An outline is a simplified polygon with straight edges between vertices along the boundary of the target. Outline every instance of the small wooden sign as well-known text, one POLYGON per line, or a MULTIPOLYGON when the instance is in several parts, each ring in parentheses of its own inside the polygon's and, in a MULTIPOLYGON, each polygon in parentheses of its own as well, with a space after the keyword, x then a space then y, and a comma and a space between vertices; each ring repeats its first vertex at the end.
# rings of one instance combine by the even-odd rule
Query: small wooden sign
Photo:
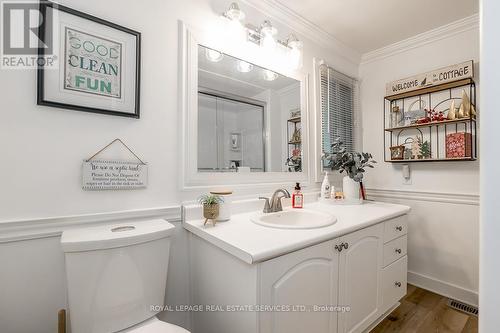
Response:
POLYGON ((113 190, 136 189, 147 187, 148 175, 148 171, 147 164, 131 162, 117 161, 91 160, 90 161, 84 160, 82 168, 83 170, 83 175, 82 186, 84 190, 113 190))
POLYGON ((390 96, 398 94, 416 90, 427 87, 441 84, 463 79, 473 78, 473 60, 442 68, 436 70, 391 82, 386 84, 386 96, 390 96))
POLYGON ((85 190, 123 190, 138 189, 147 187, 148 177, 148 167, 121 139, 117 138, 111 142, 88 159, 84 160, 82 166, 82 188, 85 190), (124 147, 134 156, 137 162, 132 162, 120 160, 101 160, 94 158, 115 143, 119 143, 124 147))

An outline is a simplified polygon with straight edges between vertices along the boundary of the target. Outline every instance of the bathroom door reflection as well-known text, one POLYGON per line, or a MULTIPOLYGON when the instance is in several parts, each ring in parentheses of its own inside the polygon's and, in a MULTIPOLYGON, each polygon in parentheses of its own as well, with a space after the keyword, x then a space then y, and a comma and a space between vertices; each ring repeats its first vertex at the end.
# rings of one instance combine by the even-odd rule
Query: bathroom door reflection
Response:
POLYGON ((265 172, 264 129, 264 113, 265 105, 261 105, 247 101, 241 101, 210 93, 198 92, 198 172, 265 172))

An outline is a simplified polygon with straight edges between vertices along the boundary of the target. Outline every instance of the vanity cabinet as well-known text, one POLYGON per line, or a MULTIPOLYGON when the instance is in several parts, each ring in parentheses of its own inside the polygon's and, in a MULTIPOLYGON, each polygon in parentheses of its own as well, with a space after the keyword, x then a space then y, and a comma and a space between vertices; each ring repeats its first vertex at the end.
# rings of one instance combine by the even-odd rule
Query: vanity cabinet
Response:
POLYGON ((339 253, 334 248, 336 242, 330 241, 298 251, 261 263, 260 278, 260 296, 261 304, 266 305, 271 309, 277 311, 266 311, 260 313, 260 333, 268 333, 313 332, 319 333, 336 332, 337 326, 337 313, 311 308, 316 305, 337 305, 338 295, 338 273, 339 253))
POLYGON ((383 263, 383 224, 380 224, 352 233, 342 237, 337 241, 344 248, 340 253, 338 272, 339 270, 338 304, 351 307, 349 312, 340 312, 338 318, 338 333, 345 333, 360 332, 380 316, 380 310, 383 302, 380 288, 381 280, 381 270, 383 263))
POLYGON ((380 285, 383 260, 383 225, 379 224, 315 246, 261 263, 261 302, 273 309, 282 305, 298 305, 289 312, 263 312, 260 317, 261 333, 275 333, 308 332, 324 333, 341 332, 345 333, 358 332, 367 327, 378 317, 382 304, 380 285), (350 311, 341 312, 333 306, 348 306, 350 311), (301 312, 300 306, 305 307, 305 312, 301 312))
POLYGON ((206 313, 193 313, 193 333, 232 333, 236 332, 273 333, 352 333, 367 332, 395 308, 406 292, 407 259, 406 252, 406 214, 301 250, 295 251, 257 264, 246 264, 220 249, 193 235, 191 249, 194 291, 192 301, 196 304, 207 304, 245 305, 254 304, 260 306, 259 311, 206 313), (338 311, 347 306, 350 311, 338 311), (210 266, 207 260, 216 264, 210 266))

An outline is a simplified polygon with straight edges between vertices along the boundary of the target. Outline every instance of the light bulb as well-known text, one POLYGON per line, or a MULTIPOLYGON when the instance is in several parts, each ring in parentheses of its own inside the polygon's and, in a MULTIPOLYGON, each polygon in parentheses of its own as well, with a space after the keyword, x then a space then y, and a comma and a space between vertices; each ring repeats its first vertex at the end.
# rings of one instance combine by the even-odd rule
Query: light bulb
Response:
POLYGON ((242 21, 245 17, 244 11, 241 11, 237 3, 232 3, 227 11, 221 15, 227 19, 228 19, 228 24, 227 31, 229 38, 235 41, 242 41, 246 38, 245 29, 243 25, 242 21))
POLYGON ((240 60, 239 59, 237 66, 237 70, 240 72, 245 73, 249 72, 253 69, 253 65, 247 62, 240 60))
POLYGON ((270 21, 267 20, 262 24, 260 34, 261 32, 261 46, 268 50, 272 50, 276 47, 276 43, 275 36, 277 33, 277 29, 271 25, 270 21))
POLYGON ((278 74, 270 70, 265 69, 263 73, 264 75, 264 79, 267 81, 273 81, 278 78, 278 74))
POLYGON ((300 42, 294 34, 292 34, 288 37, 286 45, 289 49, 288 54, 289 59, 291 68, 293 69, 297 69, 301 66, 302 54, 302 42, 300 42))
POLYGON ((229 9, 222 15, 224 16, 231 20, 235 20, 240 21, 244 19, 245 17, 245 15, 243 11, 241 11, 237 3, 233 2, 230 6, 229 9))
POLYGON ((205 52, 206 58, 210 61, 214 62, 218 62, 222 60, 223 56, 224 55, 220 52, 212 49, 206 48, 205 52))

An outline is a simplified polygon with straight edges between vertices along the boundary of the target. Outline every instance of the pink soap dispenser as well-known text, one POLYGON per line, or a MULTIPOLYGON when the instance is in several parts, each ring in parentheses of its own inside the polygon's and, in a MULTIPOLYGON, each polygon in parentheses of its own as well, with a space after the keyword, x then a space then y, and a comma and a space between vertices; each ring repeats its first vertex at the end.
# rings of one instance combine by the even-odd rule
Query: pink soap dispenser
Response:
POLYGON ((303 208, 303 202, 304 204, 303 195, 301 191, 300 183, 297 182, 295 187, 294 192, 292 196, 292 207, 295 208, 303 208))

